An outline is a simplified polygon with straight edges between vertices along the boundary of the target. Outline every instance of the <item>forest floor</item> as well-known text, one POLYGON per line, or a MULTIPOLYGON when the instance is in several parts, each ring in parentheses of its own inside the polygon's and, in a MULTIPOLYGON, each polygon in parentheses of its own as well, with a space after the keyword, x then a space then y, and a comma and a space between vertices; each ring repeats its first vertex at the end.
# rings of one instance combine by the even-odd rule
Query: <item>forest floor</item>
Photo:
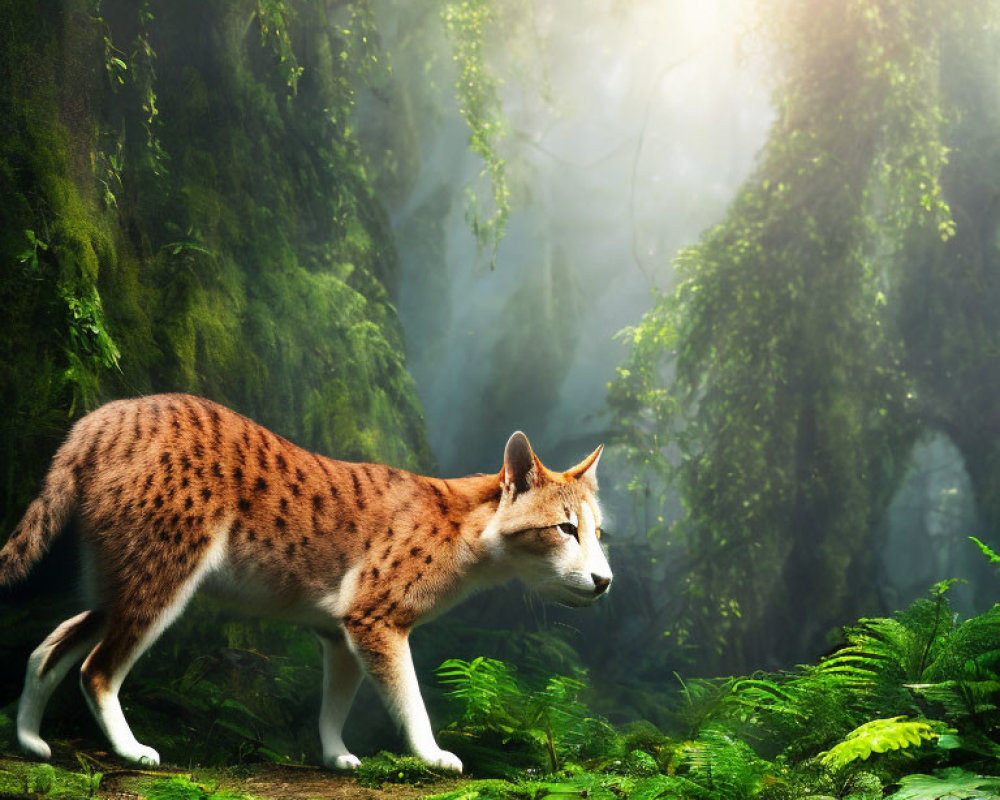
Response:
POLYGON ((196 800, 215 798, 222 800, 348 800, 412 800, 454 791, 467 781, 456 777, 439 777, 417 783, 387 783, 380 787, 362 786, 355 776, 338 774, 316 766, 298 766, 260 763, 226 768, 183 768, 167 765, 153 769, 143 769, 128 765, 101 751, 90 752, 55 743, 49 767, 8 752, 0 752, 0 800, 51 800, 95 798, 106 800, 196 800))

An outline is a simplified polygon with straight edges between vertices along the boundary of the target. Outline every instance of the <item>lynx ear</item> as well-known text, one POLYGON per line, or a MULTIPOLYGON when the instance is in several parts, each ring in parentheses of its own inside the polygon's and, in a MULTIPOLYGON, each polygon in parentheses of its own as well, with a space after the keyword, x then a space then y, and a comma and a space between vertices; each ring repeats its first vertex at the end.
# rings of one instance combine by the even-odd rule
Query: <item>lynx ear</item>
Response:
POLYGON ((566 472, 566 476, 580 480, 586 483, 595 491, 597 490, 597 484, 596 471, 603 449, 604 445, 602 444, 592 453, 580 463, 566 472))
POLYGON ((524 433, 517 430, 508 440, 505 450, 502 483, 512 483, 517 494, 527 490, 536 484, 539 477, 539 471, 536 465, 537 460, 524 433))

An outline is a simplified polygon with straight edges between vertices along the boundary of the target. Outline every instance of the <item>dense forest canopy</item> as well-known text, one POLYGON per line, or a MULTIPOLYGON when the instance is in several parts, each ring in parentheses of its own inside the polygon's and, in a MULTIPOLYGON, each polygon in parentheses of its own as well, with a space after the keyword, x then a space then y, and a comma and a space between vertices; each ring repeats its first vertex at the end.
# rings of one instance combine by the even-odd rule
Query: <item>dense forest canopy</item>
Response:
MULTIPOLYGON (((603 605, 581 615, 547 608, 511 589, 477 597, 426 632, 416 654, 426 672, 448 657, 444 686, 492 685, 494 706, 466 705, 451 734, 494 741, 507 724, 538 734, 519 743, 554 769, 609 736, 577 701, 585 676, 602 690, 594 708, 617 722, 678 720, 666 693, 675 678, 786 669, 845 643, 844 624, 896 611, 939 582, 958 577, 898 618, 858 624, 847 645, 897 670, 839 720, 785 753, 814 754, 874 716, 948 707, 944 727, 905 731, 924 743, 975 717, 981 754, 994 730, 994 679, 981 671, 970 712, 949 694, 895 706, 903 682, 937 684, 958 651, 972 664, 992 637, 996 579, 969 536, 1000 544, 1000 271, 1000 83, 1000 10, 995 2, 879 0, 660 2, 653 0, 322 0, 0 0, 0 294, 5 322, 0 338, 0 530, 5 538, 37 490, 50 458, 74 420, 110 398, 183 390, 225 403, 308 449, 440 474, 497 470, 507 434, 524 427, 546 464, 566 467, 606 440, 600 475, 616 586, 603 605), (547 714, 561 702, 577 715, 560 745, 547 714), (976 619, 944 630, 950 599, 976 619), (522 680, 507 662, 556 682, 522 680)), ((213 688, 231 668, 246 715, 279 721, 283 746, 307 753, 317 654, 303 635, 274 625, 224 619, 226 652, 212 656, 215 618, 205 610, 161 645, 166 656, 135 677, 144 688, 165 684, 171 661, 194 664, 157 713, 222 714, 213 688)), ((770 711, 741 721, 783 743, 792 719, 820 718, 829 675, 817 667, 774 682, 684 684, 691 738, 758 702, 770 711)), ((26 624, 24 604, 68 604, 72 553, 57 550, 47 571, 1 611, 17 634, 0 643, 3 701, 14 701, 25 657, 48 622, 26 624)), ((241 734, 249 716, 225 735, 258 758, 280 746, 241 734)), ((756 764, 741 747, 708 738, 730 758, 756 764)))

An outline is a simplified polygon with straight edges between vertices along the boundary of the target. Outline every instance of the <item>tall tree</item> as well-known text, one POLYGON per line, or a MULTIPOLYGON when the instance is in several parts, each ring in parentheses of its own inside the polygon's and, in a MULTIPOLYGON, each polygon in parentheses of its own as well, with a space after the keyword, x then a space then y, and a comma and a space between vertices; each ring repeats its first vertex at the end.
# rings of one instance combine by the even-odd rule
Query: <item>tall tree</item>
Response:
POLYGON ((684 545, 683 606, 675 634, 682 643, 696 643, 715 668, 731 669, 786 663, 820 647, 837 626, 876 606, 873 530, 891 496, 897 468, 913 437, 898 349, 883 323, 887 270, 904 231, 917 222, 942 237, 950 234, 950 219, 937 182, 946 155, 940 139, 938 68, 941 25, 954 13, 954 3, 896 0, 762 0, 759 9, 778 75, 775 96, 777 117, 757 169, 739 193, 721 224, 678 258, 679 283, 631 331, 632 351, 610 396, 632 456, 652 480, 673 478, 687 512, 669 534, 684 545))

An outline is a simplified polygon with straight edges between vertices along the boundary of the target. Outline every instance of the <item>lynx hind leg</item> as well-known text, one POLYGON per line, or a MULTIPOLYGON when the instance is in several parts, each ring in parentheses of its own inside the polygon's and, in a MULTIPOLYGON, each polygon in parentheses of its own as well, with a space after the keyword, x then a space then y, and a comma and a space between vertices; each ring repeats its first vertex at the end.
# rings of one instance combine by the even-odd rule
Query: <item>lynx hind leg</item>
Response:
POLYGON ((61 623, 33 652, 29 658, 24 687, 19 703, 17 718, 17 737, 22 750, 31 757, 46 760, 51 756, 50 748, 40 735, 40 725, 45 708, 53 692, 73 665, 81 660, 100 638, 104 622, 104 613, 98 610, 89 610, 61 623))
POLYGON ((166 563, 147 566, 143 583, 115 581, 116 590, 109 604, 110 608, 104 636, 86 658, 81 669, 81 687, 90 709, 116 754, 129 761, 155 766, 160 762, 158 753, 135 738, 125 718, 118 696, 122 683, 136 661, 181 613, 206 575, 220 564, 224 554, 224 537, 220 536, 209 544, 207 537, 200 540, 201 548, 179 553, 166 563))
POLYGON ((343 634, 333 636, 317 631, 323 654, 323 690, 319 724, 324 763, 327 768, 340 771, 351 771, 360 767, 360 760, 347 749, 342 737, 343 727, 362 677, 362 668, 356 656, 351 651, 343 634))

